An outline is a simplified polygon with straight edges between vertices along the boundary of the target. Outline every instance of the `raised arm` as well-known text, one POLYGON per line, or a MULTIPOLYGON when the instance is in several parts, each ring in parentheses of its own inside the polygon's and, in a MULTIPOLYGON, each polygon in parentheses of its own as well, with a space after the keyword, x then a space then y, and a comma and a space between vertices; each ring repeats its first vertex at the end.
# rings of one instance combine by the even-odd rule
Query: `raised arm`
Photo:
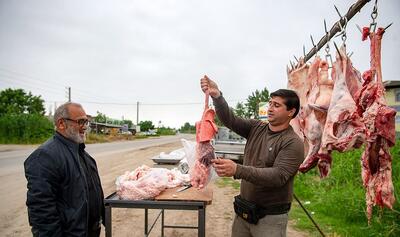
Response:
POLYGON ((236 116, 228 105, 226 101, 223 97, 216 83, 210 79, 205 75, 200 82, 202 91, 205 93, 208 91, 209 95, 212 97, 213 101, 216 111, 218 117, 224 125, 241 136, 247 138, 253 125, 256 121, 255 120, 245 119, 236 116))

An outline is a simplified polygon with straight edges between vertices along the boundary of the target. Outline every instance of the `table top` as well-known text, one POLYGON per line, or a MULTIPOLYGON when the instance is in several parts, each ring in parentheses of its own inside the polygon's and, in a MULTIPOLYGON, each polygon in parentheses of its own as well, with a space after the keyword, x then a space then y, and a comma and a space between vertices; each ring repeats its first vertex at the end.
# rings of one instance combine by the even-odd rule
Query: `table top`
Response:
POLYGON ((161 194, 156 197, 155 196, 155 200, 164 201, 200 201, 204 202, 208 205, 212 203, 213 195, 213 190, 212 188, 209 184, 206 188, 199 190, 197 188, 191 187, 181 192, 177 192, 177 190, 182 187, 178 187, 164 190, 161 194))
POLYGON ((182 187, 179 187, 168 189, 165 190, 152 200, 120 200, 115 192, 110 195, 105 199, 105 204, 109 203, 134 204, 145 204, 161 202, 165 201, 182 202, 182 203, 187 202, 202 202, 206 205, 212 204, 213 194, 213 190, 210 184, 207 187, 201 190, 192 187, 181 192, 177 192, 178 189, 182 187))

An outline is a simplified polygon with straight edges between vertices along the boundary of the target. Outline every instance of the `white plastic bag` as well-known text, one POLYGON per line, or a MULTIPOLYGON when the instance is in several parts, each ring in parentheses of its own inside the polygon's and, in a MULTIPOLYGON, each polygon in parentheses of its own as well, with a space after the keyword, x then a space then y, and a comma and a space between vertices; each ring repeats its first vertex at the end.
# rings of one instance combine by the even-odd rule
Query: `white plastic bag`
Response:
MULTIPOLYGON (((183 144, 189 169, 189 174, 193 175, 193 169, 195 169, 196 161, 196 155, 197 143, 192 141, 184 140, 186 139, 181 139, 182 144, 183 144)), ((199 187, 196 182, 195 187, 203 188, 211 181, 218 177, 218 176, 215 171, 215 169, 211 166, 210 170, 208 173, 206 172, 202 174, 196 174, 199 175, 204 175, 208 176, 208 177, 204 183, 200 186, 199 187)), ((198 162, 197 160, 197 165, 199 165, 198 162)), ((206 169, 201 169, 204 170, 206 169)))

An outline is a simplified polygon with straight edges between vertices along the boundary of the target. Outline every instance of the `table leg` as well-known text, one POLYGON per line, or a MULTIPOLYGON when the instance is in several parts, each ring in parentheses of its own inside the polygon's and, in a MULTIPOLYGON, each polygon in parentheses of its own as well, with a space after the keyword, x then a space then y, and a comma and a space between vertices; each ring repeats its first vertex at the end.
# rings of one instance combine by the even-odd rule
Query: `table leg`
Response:
POLYGON ((198 208, 198 237, 205 237, 205 206, 198 208))
POLYGON ((162 214, 161 219, 162 217, 161 222, 161 237, 164 237, 164 210, 163 208, 161 212, 162 212, 161 216, 162 214))
POLYGON ((145 208, 145 221, 144 232, 145 236, 148 236, 148 210, 149 209, 145 208))
POLYGON ((110 205, 106 205, 105 208, 105 236, 107 237, 111 237, 112 235, 112 212, 111 207, 110 205))

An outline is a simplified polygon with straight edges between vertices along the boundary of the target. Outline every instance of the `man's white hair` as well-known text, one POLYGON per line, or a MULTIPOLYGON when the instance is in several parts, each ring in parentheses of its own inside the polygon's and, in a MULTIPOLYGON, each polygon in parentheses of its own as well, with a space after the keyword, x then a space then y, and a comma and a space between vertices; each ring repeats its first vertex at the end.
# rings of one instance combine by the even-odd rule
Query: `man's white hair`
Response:
POLYGON ((71 106, 75 106, 80 107, 82 108, 81 104, 72 102, 68 102, 59 106, 56 110, 54 114, 54 119, 53 117, 54 123, 57 127, 57 121, 62 118, 69 118, 70 114, 69 113, 69 107, 71 106))

